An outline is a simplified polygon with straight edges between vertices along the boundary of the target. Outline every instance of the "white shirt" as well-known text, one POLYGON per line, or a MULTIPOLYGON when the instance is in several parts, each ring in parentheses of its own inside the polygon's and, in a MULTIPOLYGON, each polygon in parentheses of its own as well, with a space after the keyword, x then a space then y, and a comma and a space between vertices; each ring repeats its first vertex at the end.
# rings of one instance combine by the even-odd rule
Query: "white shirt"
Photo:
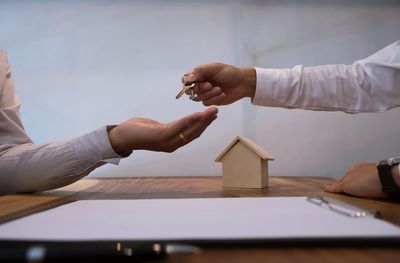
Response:
POLYGON ((6 51, 0 51, 0 194, 11 193, 41 191, 55 188, 67 185, 87 175, 96 168, 106 163, 118 164, 121 157, 114 152, 108 138, 106 126, 85 135, 68 140, 40 145, 34 144, 25 131, 21 121, 19 112, 20 102, 15 93, 12 80, 12 72, 11 67, 8 63, 6 51))
POLYGON ((400 40, 364 59, 359 60, 350 65, 328 65, 309 67, 298 65, 291 69, 266 69, 256 68, 257 78, 256 93, 252 104, 267 106, 316 110, 342 111, 350 113, 371 112, 382 112, 400 106, 400 40))

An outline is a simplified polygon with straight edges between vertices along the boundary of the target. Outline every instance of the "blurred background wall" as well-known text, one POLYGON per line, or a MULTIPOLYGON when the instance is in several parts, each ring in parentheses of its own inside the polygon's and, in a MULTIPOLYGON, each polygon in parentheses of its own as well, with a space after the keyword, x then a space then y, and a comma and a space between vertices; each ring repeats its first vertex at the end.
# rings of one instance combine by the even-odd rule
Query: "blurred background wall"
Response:
MULTIPOLYGON (((339 63, 349 63, 367 56, 400 38, 400 1, 285 0, 277 1, 182 1, 175 0, 109 1, 49 1, 0 1, 0 48, 8 51, 17 92, 23 103, 21 111, 26 129, 36 143, 60 140, 89 132, 105 124, 115 124, 136 116, 152 118, 166 123, 195 111, 203 110, 204 106, 192 102, 185 98, 175 100, 182 74, 198 64, 218 61, 235 65, 280 68, 292 67, 297 64, 312 65, 339 63)), ((213 160, 236 135, 248 136, 277 158, 270 166, 270 175, 307 176, 341 176, 354 163, 362 161, 374 162, 387 157, 400 155, 400 108, 379 114, 359 114, 353 115, 337 112, 318 112, 257 107, 246 99, 232 105, 221 107, 218 120, 195 142, 171 154, 138 151, 122 161, 119 166, 107 165, 95 171, 92 176, 184 176, 221 175, 221 167, 213 160)))

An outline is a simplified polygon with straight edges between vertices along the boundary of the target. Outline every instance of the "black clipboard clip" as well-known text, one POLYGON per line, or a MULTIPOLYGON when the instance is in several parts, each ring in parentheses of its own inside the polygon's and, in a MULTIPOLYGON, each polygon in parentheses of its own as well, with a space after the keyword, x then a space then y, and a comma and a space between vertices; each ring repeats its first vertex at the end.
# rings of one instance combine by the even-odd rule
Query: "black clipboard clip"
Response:
POLYGON ((321 207, 327 208, 330 210, 343 215, 346 216, 354 218, 359 218, 363 217, 370 216, 378 218, 382 218, 382 216, 380 212, 379 211, 362 208, 331 198, 327 197, 319 196, 313 196, 311 197, 307 197, 307 201, 321 207))

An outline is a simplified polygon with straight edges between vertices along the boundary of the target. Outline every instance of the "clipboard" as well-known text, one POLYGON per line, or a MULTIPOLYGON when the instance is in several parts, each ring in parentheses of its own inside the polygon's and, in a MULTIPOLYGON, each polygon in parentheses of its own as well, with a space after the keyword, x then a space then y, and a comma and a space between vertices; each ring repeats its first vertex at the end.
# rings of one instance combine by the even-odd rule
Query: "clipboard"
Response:
POLYGON ((77 201, 0 225, 0 240, 6 242, 108 242, 119 241, 142 242, 168 242, 198 244, 204 246, 210 245, 259 244, 280 245, 289 244, 303 245, 386 244, 400 244, 400 227, 378 218, 379 213, 355 207, 333 199, 324 197, 247 197, 245 198, 206 198, 184 199, 94 200, 77 201))
POLYGON ((371 216, 378 218, 383 219, 382 215, 381 215, 380 211, 363 208, 346 203, 332 198, 320 196, 311 196, 306 199, 309 202, 319 206, 327 208, 334 212, 350 217, 355 218, 371 216))

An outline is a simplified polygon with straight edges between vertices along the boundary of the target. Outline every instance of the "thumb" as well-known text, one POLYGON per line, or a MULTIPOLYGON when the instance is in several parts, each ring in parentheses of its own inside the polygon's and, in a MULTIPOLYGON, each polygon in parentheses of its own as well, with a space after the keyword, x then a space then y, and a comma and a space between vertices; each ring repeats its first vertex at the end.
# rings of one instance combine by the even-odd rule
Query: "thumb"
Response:
POLYGON ((208 108, 202 112, 196 112, 186 116, 180 119, 173 121, 168 124, 169 130, 171 136, 174 136, 185 130, 200 120, 204 119, 214 119, 218 112, 218 109, 215 107, 212 107, 208 108))
POLYGON ((336 183, 329 184, 324 187, 324 189, 326 192, 337 193, 342 193, 343 191, 343 184, 340 180, 339 182, 334 182, 336 183))

